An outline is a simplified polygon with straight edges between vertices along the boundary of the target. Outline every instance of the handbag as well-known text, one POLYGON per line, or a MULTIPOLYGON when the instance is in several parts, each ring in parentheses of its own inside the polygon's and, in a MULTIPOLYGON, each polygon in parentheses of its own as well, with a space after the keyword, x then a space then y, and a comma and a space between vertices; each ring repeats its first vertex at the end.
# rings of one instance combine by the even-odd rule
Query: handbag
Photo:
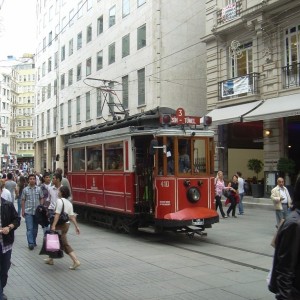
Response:
POLYGON ((47 233, 46 236, 46 251, 52 252, 56 252, 56 251, 60 250, 60 244, 59 237, 58 233, 47 233))
POLYGON ((227 198, 229 198, 230 194, 230 190, 228 189, 223 189, 223 195, 227 198))
MULTIPOLYGON (((64 211, 64 203, 63 199, 61 199, 63 203, 62 210, 60 214, 59 221, 58 219, 57 225, 62 225, 69 221, 69 217, 67 213, 65 212, 64 211)), ((54 220, 55 214, 55 213, 51 215, 50 214, 49 221, 50 219, 50 224, 52 224, 54 220)))
POLYGON ((61 258, 65 255, 64 254, 62 248, 62 243, 61 236, 57 231, 53 231, 47 230, 44 235, 43 240, 43 242, 39 255, 47 255, 51 258, 56 258, 54 259, 61 258), (46 248, 46 238, 47 234, 51 234, 55 233, 59 234, 60 248, 59 250, 52 252, 54 251, 47 251, 46 248))

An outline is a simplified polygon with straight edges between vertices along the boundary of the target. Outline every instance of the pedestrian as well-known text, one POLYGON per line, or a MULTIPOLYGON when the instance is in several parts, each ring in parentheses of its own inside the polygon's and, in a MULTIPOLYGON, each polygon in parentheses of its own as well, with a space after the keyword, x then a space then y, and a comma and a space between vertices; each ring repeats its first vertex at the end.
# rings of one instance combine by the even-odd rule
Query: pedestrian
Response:
POLYGON ((245 193, 244 186, 245 182, 243 178, 242 177, 242 173, 238 171, 237 173, 238 181, 238 188, 239 200, 238 207, 239 211, 239 215, 243 215, 244 213, 244 209, 242 199, 243 201, 244 193, 245 193))
POLYGON ((36 209, 39 205, 43 205, 44 201, 42 189, 36 185, 36 178, 35 174, 29 174, 29 184, 24 189, 21 196, 22 200, 22 217, 25 218, 27 234, 28 248, 32 251, 36 245, 37 247, 36 241, 38 230, 38 224, 37 219, 35 215, 36 209))
POLYGON ((55 172, 57 175, 57 173, 61 175, 62 179, 61 178, 61 183, 63 186, 67 186, 69 188, 70 194, 69 200, 72 201, 72 191, 71 186, 68 179, 66 178, 68 177, 63 176, 63 172, 61 168, 57 168, 55 172))
POLYGON ((225 190, 225 185, 223 177, 223 172, 219 170, 215 179, 215 197, 216 203, 215 201, 215 206, 216 212, 219 208, 221 214, 223 218, 227 218, 223 210, 223 206, 221 200, 222 195, 224 190, 225 190))
POLYGON ((18 182, 17 183, 17 198, 18 212, 18 216, 21 217, 21 201, 22 193, 26 185, 27 184, 24 176, 20 175, 19 178, 18 182))
POLYGON ((298 174, 294 190, 292 211, 279 228, 275 242, 275 251, 273 260, 273 264, 269 286, 270 291, 276 294, 276 299, 280 300, 284 299, 291 300, 300 300, 300 224, 300 177, 298 174))
POLYGON ((47 201, 49 204, 48 208, 49 212, 50 213, 54 212, 55 206, 56 208, 56 202, 58 198, 58 193, 59 189, 62 185, 61 180, 62 182, 62 178, 61 174, 57 173, 56 172, 53 176, 52 181, 52 185, 49 187, 48 192, 48 196, 49 194, 47 201))
POLYGON ((290 195, 287 189, 284 185, 284 180, 282 177, 278 177, 277 182, 277 186, 271 190, 271 198, 273 201, 276 217, 276 227, 278 227, 282 219, 286 219, 289 209, 290 208, 292 203, 290 195))
POLYGON ((17 194, 17 185, 15 181, 13 179, 13 175, 12 173, 8 173, 7 175, 7 179, 5 183, 5 188, 8 189, 11 195, 11 201, 14 203, 16 192, 17 194))
MULTIPOLYGON (((13 203, 5 200, 1 196, 0 205, 0 299, 6 300, 7 298, 3 291, 7 283, 8 276, 8 272, 11 265, 11 260, 12 248, 14 241, 14 231, 19 227, 20 223, 20 219, 16 211, 13 203)), ((0 192, 2 192, 2 187, 0 187, 0 192)))
POLYGON ((42 182, 40 186, 43 192, 45 201, 44 204, 47 208, 50 204, 50 203, 48 199, 49 197, 49 189, 51 185, 51 181, 50 174, 47 172, 46 171, 43 175, 41 182, 42 182))
POLYGON ((237 175, 233 175, 232 180, 228 185, 230 193, 229 191, 229 193, 228 200, 229 198, 230 205, 227 211, 227 215, 228 217, 230 216, 230 212, 232 212, 232 217, 236 218, 236 214, 235 216, 236 210, 236 206, 238 202, 239 198, 238 191, 238 179, 237 175))
POLYGON ((5 179, 1 179, 0 181, 1 191, 1 197, 5 199, 7 201, 12 202, 11 194, 10 194, 9 190, 5 188, 5 184, 6 180, 5 179))
MULTIPOLYGON (((65 253, 69 255, 73 262, 73 265, 68 268, 74 270, 78 268, 81 264, 76 255, 73 249, 68 242, 67 238, 67 234, 70 226, 70 221, 60 225, 57 225, 62 210, 68 214, 70 220, 75 226, 76 233, 80 235, 80 230, 77 223, 75 214, 73 210, 73 205, 68 199, 70 196, 70 192, 67 186, 62 186, 59 188, 58 197, 55 209, 55 216, 52 224, 51 225, 51 231, 61 230, 61 235, 62 247, 65 253)), ((54 263, 53 258, 48 258, 44 260, 46 264, 53 265, 54 263)))

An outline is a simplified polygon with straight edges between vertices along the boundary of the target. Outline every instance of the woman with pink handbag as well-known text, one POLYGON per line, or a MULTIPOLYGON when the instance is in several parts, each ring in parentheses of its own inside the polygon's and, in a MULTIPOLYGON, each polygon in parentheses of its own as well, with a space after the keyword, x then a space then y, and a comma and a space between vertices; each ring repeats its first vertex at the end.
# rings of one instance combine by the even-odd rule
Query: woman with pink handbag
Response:
MULTIPOLYGON (((76 220, 76 216, 73 210, 73 205, 68 199, 70 196, 70 192, 69 188, 65 186, 61 186, 59 189, 57 203, 56 203, 54 220, 51 226, 51 231, 55 231, 59 230, 61 231, 61 235, 62 247, 65 253, 69 255, 73 261, 73 265, 68 268, 74 270, 80 266, 80 262, 77 257, 73 249, 69 244, 67 238, 67 233, 69 229, 70 223, 71 222, 67 222, 63 224, 57 225, 60 218, 61 213, 65 212, 69 215, 69 220, 75 225, 75 229, 77 234, 81 234, 76 220)), ((53 265, 54 263, 53 258, 48 258, 44 260, 46 264, 53 265)))

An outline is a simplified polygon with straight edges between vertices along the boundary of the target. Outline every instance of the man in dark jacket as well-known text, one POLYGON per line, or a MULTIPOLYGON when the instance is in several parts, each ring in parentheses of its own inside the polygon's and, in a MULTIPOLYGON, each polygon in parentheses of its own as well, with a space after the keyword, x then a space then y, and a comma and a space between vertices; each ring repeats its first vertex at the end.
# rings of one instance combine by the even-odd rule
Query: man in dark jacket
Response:
MULTIPOLYGON (((11 264, 11 258, 12 248, 14 240, 14 231, 19 227, 20 223, 20 219, 16 210, 13 203, 7 201, 1 197, 0 206, 0 300, 4 300, 8 298, 3 294, 3 290, 6 285, 8 276, 8 272, 11 264)), ((0 193, 1 195, 1 188, 0 193)))
POLYGON ((275 250, 272 273, 269 287, 270 291, 276 294, 276 299, 281 300, 300 300, 300 176, 298 176, 295 186, 293 201, 293 211, 286 219, 283 224, 279 229, 275 243, 275 250))

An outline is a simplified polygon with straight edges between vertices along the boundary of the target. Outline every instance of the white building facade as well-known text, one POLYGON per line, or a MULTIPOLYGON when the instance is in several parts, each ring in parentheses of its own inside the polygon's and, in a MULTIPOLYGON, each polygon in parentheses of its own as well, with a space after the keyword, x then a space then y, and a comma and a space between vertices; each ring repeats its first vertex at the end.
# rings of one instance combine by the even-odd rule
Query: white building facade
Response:
POLYGON ((242 171, 246 178, 255 175, 247 170, 247 161, 251 158, 259 158, 264 162, 264 173, 259 174, 259 179, 264 178, 266 183, 266 192, 275 184, 275 175, 277 175, 277 162, 280 157, 287 157, 296 161, 297 170, 300 171, 299 148, 297 138, 300 132, 300 84, 299 79, 300 71, 300 5, 298 1, 273 0, 206 0, 206 35, 203 40, 207 47, 207 95, 208 115, 212 116, 216 131, 217 147, 217 168, 225 170, 229 178, 238 170, 242 171))
POLYGON ((124 116, 124 112, 131 115, 160 106, 176 108, 184 107, 188 115, 203 115, 206 111, 206 53, 205 45, 200 39, 205 33, 205 1, 190 1, 162 0, 158 1, 142 0, 91 0, 81 1, 51 0, 45 1, 37 0, 38 44, 36 58, 36 90, 35 131, 36 170, 41 171, 63 166, 64 148, 70 134, 86 127, 124 116))

